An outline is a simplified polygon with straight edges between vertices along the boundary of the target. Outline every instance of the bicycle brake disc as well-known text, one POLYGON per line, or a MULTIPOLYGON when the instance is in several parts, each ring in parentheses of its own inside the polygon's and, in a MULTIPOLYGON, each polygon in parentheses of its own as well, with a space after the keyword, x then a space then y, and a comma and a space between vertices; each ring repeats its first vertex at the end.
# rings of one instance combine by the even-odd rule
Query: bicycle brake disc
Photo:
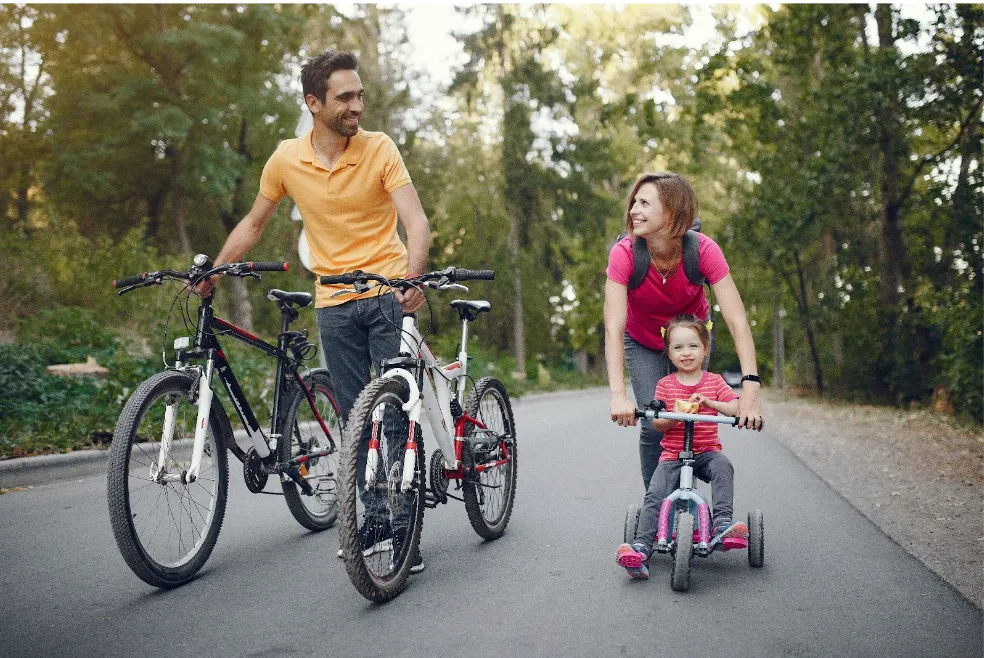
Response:
POLYGON ((388 501, 391 514, 396 514, 398 510, 402 510, 406 498, 405 494, 402 490, 402 475, 403 465, 399 462, 395 462, 392 466, 388 478, 388 501))

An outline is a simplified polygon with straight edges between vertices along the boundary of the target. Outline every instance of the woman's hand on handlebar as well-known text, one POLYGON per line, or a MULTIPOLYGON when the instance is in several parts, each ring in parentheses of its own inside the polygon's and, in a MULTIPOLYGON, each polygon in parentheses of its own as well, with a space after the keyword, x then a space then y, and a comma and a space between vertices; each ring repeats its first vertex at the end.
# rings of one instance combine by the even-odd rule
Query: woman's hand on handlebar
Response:
POLYGON ((634 402, 629 400, 626 394, 622 393, 612 393, 610 397, 610 414, 612 421, 617 423, 620 426, 634 426, 636 423, 636 406, 634 402))
POLYGON ((743 389, 739 401, 738 410, 735 415, 738 419, 737 426, 744 429, 753 429, 759 431, 763 430, 764 424, 761 407, 758 395, 758 385, 743 389))

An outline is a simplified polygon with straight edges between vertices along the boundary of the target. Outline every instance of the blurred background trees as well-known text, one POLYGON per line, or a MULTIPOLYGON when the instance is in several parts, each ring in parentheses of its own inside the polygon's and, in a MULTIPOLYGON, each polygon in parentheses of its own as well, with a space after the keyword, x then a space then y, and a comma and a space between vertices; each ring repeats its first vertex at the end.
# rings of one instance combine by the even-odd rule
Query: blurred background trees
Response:
MULTIPOLYGON (((405 9, 375 6, 225 5, 0 5, 0 262, 0 330, 44 332, 39 313, 87 308, 103 326, 132 341, 159 341, 166 302, 113 296, 109 280, 160 266, 185 266, 194 252, 214 254, 253 201, 263 163, 281 139, 292 137, 301 111, 299 65, 328 46, 357 51, 367 100, 364 128, 390 133, 402 151, 433 227, 432 266, 492 267, 500 273, 495 284, 476 284, 474 294, 492 300, 495 311, 477 327, 488 364, 515 373, 568 372, 583 379, 603 373, 602 294, 609 248, 623 229, 626 194, 640 171, 674 170, 688 177, 699 193, 704 231, 722 245, 748 310, 764 375, 827 396, 904 404, 934 400, 982 420, 982 302, 981 63, 984 59, 984 10, 974 4, 932 5, 915 20, 894 5, 715 6, 713 35, 692 28, 697 13, 678 5, 474 5, 460 10, 463 57, 449 86, 435 90, 409 42, 405 9), (769 349, 781 329, 783 351, 769 349)), ((219 304, 241 324, 276 331, 263 285, 224 285, 219 304)), ((289 221, 290 203, 284 203, 251 258, 295 261, 299 223, 289 221)), ((455 325, 442 300, 434 299, 432 327, 437 345, 453 348, 455 325)), ((721 329, 712 369, 736 368, 728 334, 721 329)), ((270 286, 310 289, 313 277, 299 268, 270 286)))

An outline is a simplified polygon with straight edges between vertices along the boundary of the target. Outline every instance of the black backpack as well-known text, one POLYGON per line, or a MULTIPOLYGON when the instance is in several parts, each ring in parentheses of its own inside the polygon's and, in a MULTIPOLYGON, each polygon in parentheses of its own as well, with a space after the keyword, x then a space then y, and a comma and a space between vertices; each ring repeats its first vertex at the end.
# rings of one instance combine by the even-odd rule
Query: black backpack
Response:
MULTIPOLYGON (((709 294, 712 288, 699 268, 699 234, 701 227, 701 221, 696 217, 691 227, 683 236, 683 267, 688 280, 695 285, 702 286, 707 284, 709 294)), ((647 248, 646 241, 642 238, 634 238, 632 242, 633 262, 633 272, 627 285, 628 290, 635 289, 641 285, 647 276, 651 263, 651 256, 647 248)), ((713 319, 713 305, 708 301, 708 315, 707 319, 711 340, 708 358, 716 343, 713 319)), ((619 241, 628 234, 624 233, 619 237, 619 241)))
MULTIPOLYGON (((692 228, 687 230, 683 238, 683 264, 685 273, 688 279, 692 284, 700 286, 705 285, 706 279, 699 268, 699 237, 697 233, 700 227, 698 222, 696 229, 692 228)), ((634 270, 627 285, 628 289, 634 289, 640 286, 647 276, 651 262, 651 257, 647 248, 646 241, 642 238, 633 238, 632 246, 634 270)))

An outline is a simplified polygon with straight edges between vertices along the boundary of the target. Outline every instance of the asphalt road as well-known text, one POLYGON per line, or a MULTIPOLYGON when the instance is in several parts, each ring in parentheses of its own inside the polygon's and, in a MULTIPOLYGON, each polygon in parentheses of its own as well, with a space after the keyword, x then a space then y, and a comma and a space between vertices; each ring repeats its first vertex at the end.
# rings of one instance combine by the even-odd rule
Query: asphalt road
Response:
POLYGON ((384 605, 370 604, 353 589, 336 554, 337 531, 313 535, 296 525, 279 496, 251 495, 244 487, 234 459, 229 507, 218 545, 198 579, 174 591, 158 591, 134 577, 118 554, 108 522, 104 474, 0 495, 0 656, 407 656, 411 655, 610 656, 673 655, 883 657, 982 657, 982 613, 900 548, 768 435, 721 428, 725 449, 736 466, 735 515, 760 507, 766 516, 766 565, 753 571, 742 551, 694 559, 689 593, 674 593, 669 586, 669 556, 656 557, 650 581, 633 581, 613 562, 627 506, 642 499, 635 430, 621 429, 607 420, 607 394, 594 391, 529 398, 514 404, 519 430, 519 483, 514 515, 504 538, 485 544, 472 530, 460 502, 426 512, 422 548, 427 567, 397 600, 384 605))

